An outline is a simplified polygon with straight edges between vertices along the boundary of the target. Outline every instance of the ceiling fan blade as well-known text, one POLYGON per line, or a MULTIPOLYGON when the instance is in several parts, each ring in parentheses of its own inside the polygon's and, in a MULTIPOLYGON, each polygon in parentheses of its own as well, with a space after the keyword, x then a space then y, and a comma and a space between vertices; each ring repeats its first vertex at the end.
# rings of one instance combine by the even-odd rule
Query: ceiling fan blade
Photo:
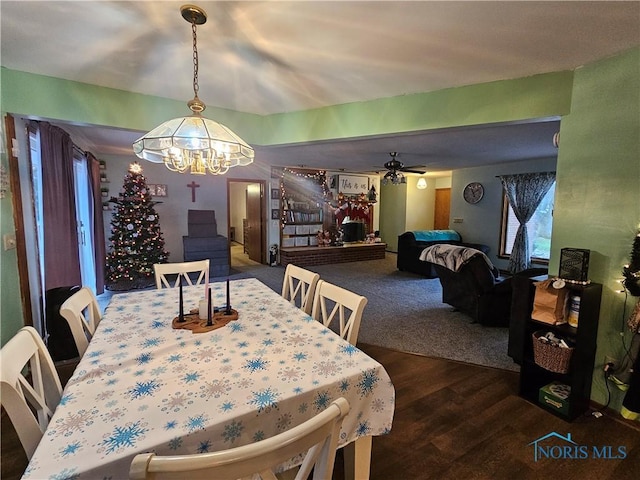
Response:
POLYGON ((398 170, 400 171, 410 173, 424 174, 428 172, 424 168, 425 167, 416 166, 412 166, 410 167, 403 167, 398 170), (419 170, 419 168, 423 168, 422 169, 419 170))

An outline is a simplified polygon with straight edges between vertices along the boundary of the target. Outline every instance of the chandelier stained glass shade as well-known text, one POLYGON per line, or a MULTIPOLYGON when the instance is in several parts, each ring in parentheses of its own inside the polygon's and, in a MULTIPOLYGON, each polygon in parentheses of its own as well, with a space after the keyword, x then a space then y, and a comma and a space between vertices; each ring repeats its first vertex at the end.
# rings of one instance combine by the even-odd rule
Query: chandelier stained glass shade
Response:
POLYGON ((212 174, 224 174, 232 167, 250 165, 254 159, 254 149, 232 131, 225 126, 197 114, 188 117, 176 118, 163 123, 136 141, 133 145, 134 152, 139 157, 154 163, 164 163, 169 170, 184 173, 204 174, 208 172, 212 174))

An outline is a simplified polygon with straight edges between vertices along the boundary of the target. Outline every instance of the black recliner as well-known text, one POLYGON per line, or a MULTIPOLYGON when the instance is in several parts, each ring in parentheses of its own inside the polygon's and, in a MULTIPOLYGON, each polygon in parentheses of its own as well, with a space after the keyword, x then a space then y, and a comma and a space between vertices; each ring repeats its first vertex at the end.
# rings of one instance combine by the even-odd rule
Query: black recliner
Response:
POLYGON ((424 259, 432 263, 442 286, 442 300, 456 309, 470 316, 474 322, 489 326, 500 326, 505 327, 509 325, 511 302, 511 286, 510 279, 501 278, 498 270, 482 252, 473 248, 440 244, 426 248, 424 259))
MULTIPOLYGON (((512 295, 512 277, 502 277, 499 271, 481 251, 470 248, 450 245, 434 245, 426 254, 428 260, 433 264, 441 284, 443 302, 468 315, 476 322, 486 326, 508 327, 510 323, 512 295)), ((543 269, 531 269, 517 274, 523 276, 529 276, 540 275, 543 269)))

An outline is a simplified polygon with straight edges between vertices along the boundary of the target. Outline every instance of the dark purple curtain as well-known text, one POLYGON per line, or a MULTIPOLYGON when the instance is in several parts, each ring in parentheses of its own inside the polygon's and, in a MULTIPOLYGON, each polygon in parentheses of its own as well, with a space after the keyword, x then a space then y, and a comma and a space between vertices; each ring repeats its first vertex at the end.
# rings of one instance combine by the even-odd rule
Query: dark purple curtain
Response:
POLYGON ((102 207, 100 176, 100 165, 98 160, 91 153, 87 152, 87 159, 90 178, 91 192, 90 192, 93 203, 92 215, 93 241, 95 261, 96 283, 96 294, 104 293, 105 263, 106 251, 105 244, 104 225, 102 207))
POLYGON ((81 285, 81 278, 77 234, 73 166, 73 144, 69 135, 65 131, 46 122, 38 122, 41 148, 43 187, 43 210, 45 285, 46 290, 57 287, 81 285))

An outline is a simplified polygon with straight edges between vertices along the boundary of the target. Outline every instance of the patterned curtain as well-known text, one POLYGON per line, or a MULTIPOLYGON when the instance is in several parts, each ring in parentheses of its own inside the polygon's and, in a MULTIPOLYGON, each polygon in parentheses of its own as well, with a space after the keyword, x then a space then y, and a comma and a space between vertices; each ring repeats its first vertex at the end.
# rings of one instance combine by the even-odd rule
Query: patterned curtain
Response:
POLYGON ((498 176, 502 184, 510 204, 519 223, 513 246, 508 268, 511 273, 516 273, 530 268, 530 255, 528 238, 527 225, 543 198, 555 181, 555 172, 544 172, 542 173, 530 173, 498 176))

